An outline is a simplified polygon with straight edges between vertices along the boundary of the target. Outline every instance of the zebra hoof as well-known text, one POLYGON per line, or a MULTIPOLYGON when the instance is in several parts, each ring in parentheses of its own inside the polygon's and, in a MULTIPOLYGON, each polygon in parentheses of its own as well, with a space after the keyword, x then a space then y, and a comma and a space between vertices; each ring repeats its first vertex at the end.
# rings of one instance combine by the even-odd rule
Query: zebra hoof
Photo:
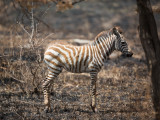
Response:
POLYGON ((98 112, 97 108, 96 107, 91 105, 91 108, 94 113, 98 112))
POLYGON ((52 109, 50 108, 45 108, 44 111, 46 113, 51 113, 52 111, 52 109))

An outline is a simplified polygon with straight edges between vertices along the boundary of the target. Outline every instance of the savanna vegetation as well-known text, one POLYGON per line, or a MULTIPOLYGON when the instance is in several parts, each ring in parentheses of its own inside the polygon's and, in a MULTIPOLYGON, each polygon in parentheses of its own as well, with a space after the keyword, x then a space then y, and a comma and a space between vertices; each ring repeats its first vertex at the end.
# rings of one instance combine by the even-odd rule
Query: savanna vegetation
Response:
MULTIPOLYGON (((155 84, 152 84, 155 75, 153 75, 152 65, 154 65, 154 60, 146 58, 150 58, 145 54, 149 47, 145 47, 143 41, 141 45, 140 34, 147 24, 143 25, 139 29, 140 7, 138 10, 138 2, 133 0, 100 0, 102 1, 96 0, 41 0, 1 0, 0 3, 1 10, 0 11, 0 119, 4 120, 27 119, 43 120, 47 119, 60 120, 62 119, 67 120, 77 119, 92 120, 153 120, 158 118, 157 110, 155 104, 158 99, 154 99, 158 93, 155 84), (89 74, 84 73, 80 74, 75 74, 63 71, 55 81, 51 91, 51 103, 53 111, 50 113, 44 113, 43 96, 41 85, 47 74, 47 69, 43 61, 43 54, 48 43, 52 41, 57 42, 65 42, 76 45, 82 45, 92 41, 99 32, 112 28, 114 26, 120 26, 123 30, 125 38, 134 54, 132 58, 124 58, 119 52, 115 52, 111 55, 109 60, 105 64, 102 71, 98 74, 97 89, 97 107, 99 111, 98 113, 93 113, 89 104, 89 94, 90 82, 89 74), (151 67, 149 71, 147 67, 151 67)), ((151 5, 157 29, 158 36, 160 34, 160 17, 159 10, 160 2, 157 0, 152 0, 151 5)), ((148 34, 151 32, 147 26, 148 34)), ((158 51, 158 49, 152 51, 153 55, 155 51, 158 51)), ((158 57, 154 58, 159 61, 158 57)))

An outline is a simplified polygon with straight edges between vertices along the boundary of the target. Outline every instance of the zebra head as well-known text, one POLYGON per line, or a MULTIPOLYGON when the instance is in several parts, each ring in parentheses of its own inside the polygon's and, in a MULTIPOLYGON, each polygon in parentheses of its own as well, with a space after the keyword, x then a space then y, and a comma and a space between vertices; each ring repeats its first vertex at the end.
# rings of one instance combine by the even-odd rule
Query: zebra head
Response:
POLYGON ((123 56, 130 57, 134 54, 132 52, 128 50, 128 45, 126 41, 125 42, 124 38, 122 34, 122 30, 118 27, 114 27, 113 29, 113 33, 116 35, 117 39, 115 41, 115 49, 122 52, 123 54, 123 56))

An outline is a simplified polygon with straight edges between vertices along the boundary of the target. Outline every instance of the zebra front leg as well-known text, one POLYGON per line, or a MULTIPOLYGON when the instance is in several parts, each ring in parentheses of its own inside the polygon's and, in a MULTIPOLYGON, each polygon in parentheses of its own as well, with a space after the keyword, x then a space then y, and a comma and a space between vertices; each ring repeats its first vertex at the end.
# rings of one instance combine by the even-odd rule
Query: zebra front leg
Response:
POLYGON ((91 97, 91 107, 93 111, 93 112, 97 112, 96 105, 96 83, 97 77, 97 73, 93 72, 94 73, 90 73, 91 81, 90 93, 91 97))
POLYGON ((44 101, 45 109, 44 110, 47 114, 47 112, 51 112, 50 99, 50 90, 49 92, 51 84, 51 79, 49 79, 47 78, 44 82, 42 86, 43 87, 44 101))
POLYGON ((50 99, 50 88, 53 82, 53 81, 57 76, 58 75, 52 72, 49 72, 47 77, 46 80, 44 80, 42 87, 43 87, 44 101, 45 109, 44 110, 47 114, 47 112, 51 112, 50 99))

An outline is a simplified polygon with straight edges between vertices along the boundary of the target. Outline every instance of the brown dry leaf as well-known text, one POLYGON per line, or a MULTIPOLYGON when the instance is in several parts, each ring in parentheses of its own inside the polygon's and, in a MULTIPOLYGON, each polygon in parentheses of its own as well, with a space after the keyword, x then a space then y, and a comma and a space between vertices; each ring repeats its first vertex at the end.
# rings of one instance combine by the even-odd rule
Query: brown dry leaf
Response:
POLYGON ((44 4, 46 4, 50 2, 57 2, 57 0, 17 0, 15 1, 19 3, 24 7, 25 7, 29 10, 33 9, 31 8, 36 8, 44 4))
POLYGON ((66 10, 71 9, 73 6, 71 1, 69 0, 65 0, 63 1, 59 1, 56 6, 57 7, 57 11, 61 11, 62 12, 66 10))

